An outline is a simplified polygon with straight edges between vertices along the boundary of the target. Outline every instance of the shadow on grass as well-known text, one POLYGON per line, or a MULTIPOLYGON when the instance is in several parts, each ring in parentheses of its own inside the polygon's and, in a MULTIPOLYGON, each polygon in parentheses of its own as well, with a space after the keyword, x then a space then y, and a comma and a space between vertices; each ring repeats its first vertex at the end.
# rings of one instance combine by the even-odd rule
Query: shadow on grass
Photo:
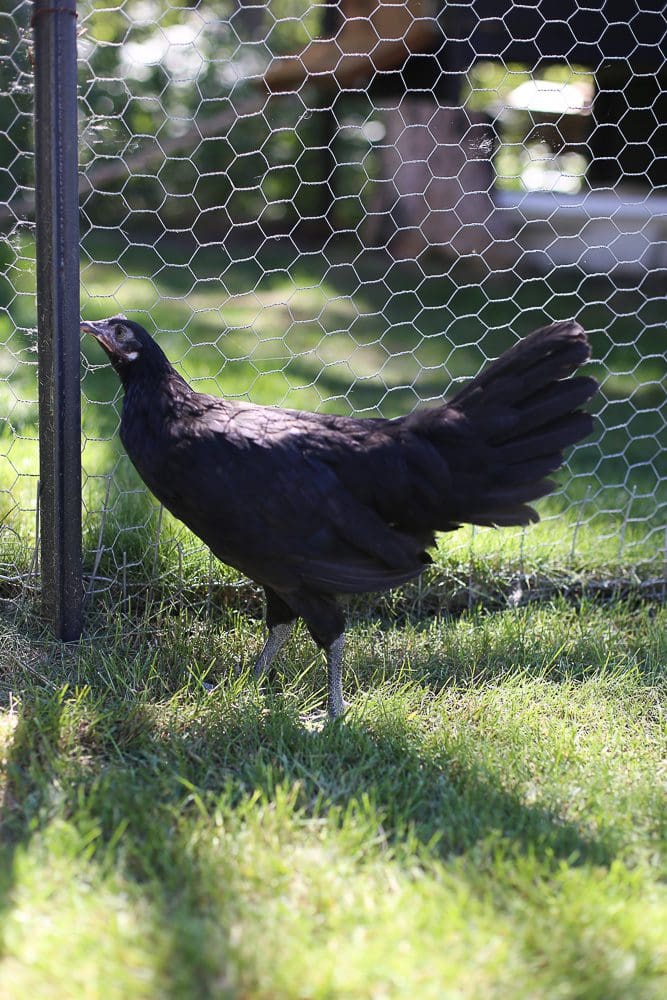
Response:
POLYGON ((163 765, 154 738, 153 723, 142 704, 114 704, 104 721, 108 744, 102 748, 97 739, 93 722, 82 715, 75 723, 67 699, 40 694, 32 700, 25 699, 6 760, 6 781, 0 805, 0 960, 5 953, 2 930, 14 904, 20 858, 54 823, 65 822, 75 831, 68 844, 73 857, 50 857, 51 845, 44 847, 44 879, 48 885, 52 864, 56 872, 59 861, 76 862, 81 854, 81 879, 96 881, 87 864, 92 860, 101 876, 114 869, 144 894, 161 942, 160 954, 168 956, 168 968, 159 971, 173 997, 203 996, 209 977, 200 949, 199 930, 193 921, 211 888, 206 886, 205 874, 182 842, 178 815, 183 789, 175 770, 163 765), (122 751, 115 740, 123 741, 122 751))
MULTIPOLYGON (((416 865, 462 858, 464 871, 486 866, 490 888, 496 883, 495 860, 535 859, 547 877, 564 865, 608 866, 622 849, 624 833, 611 816, 592 833, 586 825, 566 818, 550 804, 548 775, 542 793, 538 766, 532 801, 528 801, 510 744, 478 727, 473 717, 435 720, 395 698, 351 713, 344 722, 310 733, 296 711, 320 693, 321 668, 299 679, 304 657, 290 658, 275 694, 224 682, 212 696, 205 695, 195 675, 196 665, 227 664, 238 654, 247 624, 236 622, 238 635, 227 637, 236 620, 233 614, 223 620, 223 643, 209 620, 153 621, 152 633, 140 624, 134 632, 88 641, 68 659, 48 647, 48 685, 29 665, 8 673, 3 683, 20 699, 20 716, 4 751, 7 775, 0 810, 0 927, 12 912, 24 853, 42 846, 38 861, 48 879, 51 846, 43 839, 53 824, 65 822, 80 835, 82 858, 92 857, 98 871, 115 873, 145 903, 156 934, 168 944, 159 951, 166 996, 204 996, 220 974, 221 960, 242 963, 251 989, 261 958, 239 957, 230 935, 241 911, 272 887, 257 889, 252 869, 239 864, 241 831, 265 812, 282 813, 285 839, 310 837, 304 818, 335 838, 347 821, 371 830, 368 850, 386 854, 410 876, 416 865), (183 688, 189 663, 191 681, 183 688)), ((372 624, 351 648, 351 664, 366 691, 386 680, 390 689, 407 681, 438 691, 451 684, 493 685, 523 669, 528 677, 544 676, 545 658, 554 660, 564 636, 580 631, 561 677, 584 679, 609 653, 609 623, 562 608, 569 617, 553 632, 536 630, 532 610, 509 613, 485 642, 448 624, 439 641, 412 621, 397 641, 372 624)), ((634 625, 637 647, 648 640, 642 616, 634 625)), ((265 850, 281 851, 279 835, 265 850)), ((624 645, 612 647, 620 663, 624 645)))
MULTIPOLYGON (((172 996, 204 995, 221 961, 217 949, 224 945, 244 890, 242 879, 233 886, 213 882, 191 832, 198 822, 213 827, 216 810, 227 810, 232 829, 234 812, 277 801, 280 788, 293 793, 293 813, 322 820, 334 833, 350 809, 371 810, 394 858, 401 862, 403 847, 407 869, 413 864, 415 843, 430 857, 443 859, 480 850, 491 860, 495 851, 508 857, 524 854, 542 861, 548 871, 561 862, 607 865, 615 852, 608 842, 590 837, 540 804, 527 804, 507 784, 506 777, 488 763, 484 739, 435 741, 405 715, 368 719, 351 715, 343 724, 329 725, 320 732, 307 732, 296 714, 280 701, 225 698, 163 709, 142 700, 110 698, 100 685, 80 696, 42 693, 25 698, 6 761, 7 778, 0 813, 0 922, 6 918, 13 905, 17 857, 55 821, 62 820, 80 831, 102 869, 117 871, 148 900, 154 923, 168 940, 163 977, 172 996)), ((224 837, 216 851, 230 850, 224 837)), ((237 863, 231 855, 222 867, 237 863)))
MULTIPOLYGON (((37 830, 46 822, 47 794, 45 790, 50 784, 50 778, 54 773, 63 704, 62 699, 45 692, 36 694, 34 700, 28 701, 15 726, 9 748, 4 755, 4 780, 0 802, 0 931, 7 913, 11 909, 14 884, 14 862, 17 849, 28 845, 37 830)), ((0 932, 0 957, 4 951, 0 932)))
POLYGON ((243 767, 232 776, 239 789, 248 794, 259 789, 268 797, 277 784, 299 785, 298 807, 318 816, 370 800, 388 842, 396 848, 409 835, 441 858, 468 853, 487 838, 505 840, 507 853, 528 853, 550 864, 555 859, 606 864, 613 858, 609 848, 599 840, 586 837, 579 829, 540 805, 528 805, 507 786, 506 776, 490 766, 484 757, 489 748, 482 737, 477 738, 474 752, 467 741, 442 742, 427 739, 417 725, 402 717, 386 716, 369 720, 351 715, 342 723, 326 726, 321 732, 305 733, 301 721, 278 708, 266 714, 258 727, 239 724, 232 736, 243 748, 243 767))

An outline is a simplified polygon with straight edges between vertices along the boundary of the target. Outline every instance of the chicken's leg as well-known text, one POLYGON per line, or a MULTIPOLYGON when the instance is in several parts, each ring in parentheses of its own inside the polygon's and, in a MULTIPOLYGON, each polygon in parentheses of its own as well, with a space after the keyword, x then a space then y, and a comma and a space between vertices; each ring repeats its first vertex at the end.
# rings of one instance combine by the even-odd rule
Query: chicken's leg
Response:
POLYGON ((284 645, 289 637, 293 628, 293 622, 281 623, 270 627, 269 633, 264 645, 254 665, 254 675, 256 679, 260 679, 267 670, 275 657, 284 645))
POLYGON ((334 720, 342 716, 347 706, 343 698, 342 685, 342 666, 344 647, 344 632, 326 648, 328 689, 328 712, 330 719, 334 720))

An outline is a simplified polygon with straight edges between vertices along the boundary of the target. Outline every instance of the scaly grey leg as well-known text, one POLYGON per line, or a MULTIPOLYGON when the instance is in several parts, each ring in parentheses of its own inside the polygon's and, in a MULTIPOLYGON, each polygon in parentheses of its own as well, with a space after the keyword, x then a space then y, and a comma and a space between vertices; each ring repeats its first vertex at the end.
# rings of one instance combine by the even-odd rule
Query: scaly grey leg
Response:
POLYGON ((343 698, 342 685, 342 666, 344 647, 344 634, 342 634, 326 649, 328 689, 328 712, 330 719, 334 720, 342 716, 347 706, 343 698))
POLYGON ((270 628, 268 636, 262 649, 255 663, 254 670, 254 675, 257 680, 265 673, 273 660, 288 639, 293 627, 293 622, 278 624, 270 628))

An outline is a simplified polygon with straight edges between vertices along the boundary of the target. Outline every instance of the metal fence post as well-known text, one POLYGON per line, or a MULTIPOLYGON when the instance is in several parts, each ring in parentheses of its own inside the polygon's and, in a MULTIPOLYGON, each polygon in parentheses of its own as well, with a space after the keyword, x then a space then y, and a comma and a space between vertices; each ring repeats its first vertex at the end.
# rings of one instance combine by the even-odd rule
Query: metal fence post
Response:
POLYGON ((81 537, 81 423, 80 390, 78 154, 76 30, 76 0, 35 0, 32 23, 34 34, 37 284, 37 308, 38 330, 41 546, 41 573, 43 606, 57 637, 67 641, 80 637, 82 617, 81 537))

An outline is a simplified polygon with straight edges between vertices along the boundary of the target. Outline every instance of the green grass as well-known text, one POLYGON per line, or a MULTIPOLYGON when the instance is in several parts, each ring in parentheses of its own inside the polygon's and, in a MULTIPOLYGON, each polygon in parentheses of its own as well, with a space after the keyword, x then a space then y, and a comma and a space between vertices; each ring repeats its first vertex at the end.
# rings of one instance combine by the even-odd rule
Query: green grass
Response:
POLYGON ((353 706, 345 722, 313 730, 302 716, 323 703, 324 670, 303 630, 289 643, 273 686, 261 692, 232 668, 255 655, 262 639, 260 622, 232 610, 209 618, 184 612, 96 619, 94 636, 65 651, 16 620, 4 620, 0 695, 0 977, 3 998, 36 997, 304 997, 619 998, 662 998, 667 988, 667 938, 664 665, 667 652, 667 611, 618 604, 602 608, 584 602, 577 610, 563 603, 401 623, 356 618, 350 631, 345 687, 353 706), (201 686, 204 678, 220 684, 211 695, 201 686))

